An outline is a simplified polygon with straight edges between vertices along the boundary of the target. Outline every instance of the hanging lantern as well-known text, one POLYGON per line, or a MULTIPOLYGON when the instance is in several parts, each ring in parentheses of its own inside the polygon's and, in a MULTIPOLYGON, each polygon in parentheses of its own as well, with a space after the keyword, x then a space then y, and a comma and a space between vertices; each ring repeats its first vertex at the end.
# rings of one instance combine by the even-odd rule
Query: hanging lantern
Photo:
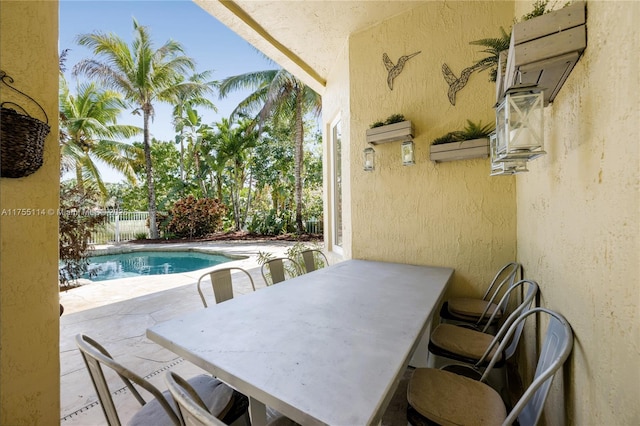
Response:
POLYGON ((544 136, 543 118, 544 114, 544 100, 542 90, 536 86, 516 86, 506 91, 504 99, 498 106, 496 110, 496 160, 522 160, 526 161, 534 159, 546 153, 543 146, 544 136))

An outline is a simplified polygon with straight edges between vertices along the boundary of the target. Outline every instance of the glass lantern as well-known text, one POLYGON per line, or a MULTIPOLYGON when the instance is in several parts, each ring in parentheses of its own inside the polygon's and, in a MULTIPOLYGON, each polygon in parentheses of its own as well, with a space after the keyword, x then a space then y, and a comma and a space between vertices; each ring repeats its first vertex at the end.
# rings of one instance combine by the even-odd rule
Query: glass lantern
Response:
POLYGON ((526 159, 501 159, 497 157, 498 143, 497 133, 493 133, 489 136, 490 142, 490 148, 491 170, 490 176, 507 175, 511 175, 524 172, 528 172, 526 159))
POLYGON ((515 160, 531 160, 546 153, 543 148, 544 132, 543 122, 544 110, 544 103, 543 92, 536 86, 516 86, 507 91, 504 99, 496 109, 496 159, 515 160))
POLYGON ((410 140, 402 143, 401 147, 402 163, 404 166, 411 165, 415 165, 414 150, 414 143, 410 140))
POLYGON ((363 150, 364 157, 364 171, 373 171, 375 167, 375 151, 373 148, 369 147, 363 150))

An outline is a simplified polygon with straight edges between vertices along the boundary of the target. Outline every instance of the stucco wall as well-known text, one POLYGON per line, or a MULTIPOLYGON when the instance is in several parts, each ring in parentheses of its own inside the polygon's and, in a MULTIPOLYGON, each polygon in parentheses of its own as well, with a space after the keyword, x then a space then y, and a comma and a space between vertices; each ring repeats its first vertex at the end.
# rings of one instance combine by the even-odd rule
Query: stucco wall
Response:
POLYGON ((501 2, 426 2, 412 10, 352 36, 349 46, 350 112, 350 150, 351 217, 352 257, 359 258, 454 267, 455 271, 451 292, 458 294, 480 294, 500 266, 516 257, 515 179, 511 177, 489 177, 489 159, 476 159, 435 164, 429 160, 429 147, 432 140, 450 131, 461 129, 468 119, 486 124, 494 121, 495 86, 491 83, 487 72, 472 74, 465 88, 458 92, 454 107, 447 97, 448 87, 441 70, 443 62, 447 64, 456 75, 482 57, 481 48, 470 45, 471 41, 499 35, 499 26, 509 26, 513 15, 513 4, 501 2), (406 166, 401 165, 400 142, 376 145, 376 171, 364 172, 362 152, 367 146, 365 133, 371 123, 382 119, 399 112, 414 123, 416 165, 406 166), (390 91, 387 82, 387 73, 382 58, 385 52, 395 64, 398 58, 418 51, 422 52, 409 60, 390 91))
MULTIPOLYGON (((538 280, 542 295, 541 304, 565 314, 575 333, 575 347, 567 366, 563 391, 562 380, 557 380, 547 405, 547 424, 563 424, 563 411, 566 410, 566 423, 578 425, 623 425, 640 424, 638 397, 640 393, 640 318, 638 312, 640 297, 639 271, 640 257, 640 199, 639 192, 640 160, 639 154, 640 128, 640 69, 637 50, 640 45, 640 3, 589 1, 587 13, 587 48, 553 104, 545 109, 545 140, 547 155, 531 163, 530 173, 517 176, 518 258, 524 265, 527 275, 538 280)), ((529 360, 533 358, 533 333, 527 329, 529 360)), ((517 3, 516 17, 528 12, 528 4, 517 3)))
MULTIPOLYGON (((59 424, 59 298, 57 280, 58 235, 59 151, 56 137, 58 132, 57 120, 58 66, 57 50, 58 30, 58 1, 6 1, 0 2, 0 68, 15 79, 14 86, 31 96, 43 106, 48 114, 51 131, 46 140, 44 164, 36 173, 24 178, 14 179, 0 178, 0 329, 0 425, 48 425, 59 424), (26 217, 27 212, 12 209, 38 209, 26 217)), ((44 119, 26 99, 12 98, 29 109, 36 118, 44 119)), ((0 94, 1 100, 6 101, 11 95, 3 85, 0 94)))

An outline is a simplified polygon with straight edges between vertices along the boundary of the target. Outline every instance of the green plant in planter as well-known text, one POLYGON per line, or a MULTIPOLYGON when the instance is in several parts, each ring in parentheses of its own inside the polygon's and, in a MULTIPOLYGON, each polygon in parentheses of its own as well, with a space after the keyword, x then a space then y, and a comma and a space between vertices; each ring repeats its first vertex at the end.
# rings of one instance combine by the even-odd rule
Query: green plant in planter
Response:
POLYGON ((471 45, 477 45, 485 47, 485 49, 481 51, 489 55, 477 61, 473 66, 477 68, 480 72, 489 68, 490 77, 489 81, 496 82, 497 78, 497 73, 498 61, 500 52, 509 49, 510 41, 510 33, 507 33, 503 27, 500 27, 501 37, 493 38, 486 38, 470 42, 471 45))
POLYGON ((489 123, 483 126, 480 120, 477 124, 467 119, 467 124, 464 129, 460 132, 461 140, 470 140, 474 139, 487 138, 495 129, 495 123, 489 123))
POLYGON ((454 131, 437 138, 432 141, 432 145, 444 144, 447 143, 486 138, 495 130, 495 123, 490 123, 483 126, 481 121, 475 123, 470 120, 467 120, 467 124, 463 130, 454 131))
MULTIPOLYGON (((496 82, 497 78, 497 69, 499 56, 500 52, 504 51, 509 49, 510 41, 510 37, 511 29, 508 33, 503 27, 500 27, 500 36, 496 38, 486 38, 470 42, 471 45, 478 45, 486 48, 481 51, 489 55, 477 61, 474 65, 480 72, 489 68, 490 76, 489 81, 496 82)), ((550 0, 536 0, 533 4, 533 10, 529 13, 522 16, 520 21, 525 21, 553 11, 555 6, 556 2, 549 6, 550 0)), ((565 7, 571 2, 567 2, 563 7, 565 7)), ((515 18, 514 23, 519 22, 515 18)))
POLYGON ((370 125, 370 128, 375 128, 380 127, 386 125, 397 123, 405 121, 405 119, 404 115, 400 114, 394 114, 390 116, 384 121, 377 121, 370 125))
POLYGON ((385 120, 385 125, 397 123, 405 121, 405 117, 401 114, 394 114, 390 116, 385 120))

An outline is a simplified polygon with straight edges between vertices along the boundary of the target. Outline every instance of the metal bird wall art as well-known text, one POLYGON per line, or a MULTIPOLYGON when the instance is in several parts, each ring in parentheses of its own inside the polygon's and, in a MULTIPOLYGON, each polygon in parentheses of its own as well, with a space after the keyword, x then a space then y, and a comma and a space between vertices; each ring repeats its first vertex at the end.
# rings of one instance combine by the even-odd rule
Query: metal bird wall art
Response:
POLYGON ((455 106, 456 93, 460 90, 466 85, 471 74, 475 71, 479 70, 481 68, 476 65, 463 69, 459 78, 455 76, 447 64, 442 64, 442 71, 445 79, 449 86, 448 95, 449 100, 451 104, 455 106))
POLYGON ((391 61, 386 53, 383 53, 383 62, 388 72, 387 81, 390 90, 393 90, 393 84, 394 80, 402 71, 406 62, 411 58, 422 52, 419 51, 412 54, 408 55, 401 56, 398 60, 397 64, 395 64, 391 61))

